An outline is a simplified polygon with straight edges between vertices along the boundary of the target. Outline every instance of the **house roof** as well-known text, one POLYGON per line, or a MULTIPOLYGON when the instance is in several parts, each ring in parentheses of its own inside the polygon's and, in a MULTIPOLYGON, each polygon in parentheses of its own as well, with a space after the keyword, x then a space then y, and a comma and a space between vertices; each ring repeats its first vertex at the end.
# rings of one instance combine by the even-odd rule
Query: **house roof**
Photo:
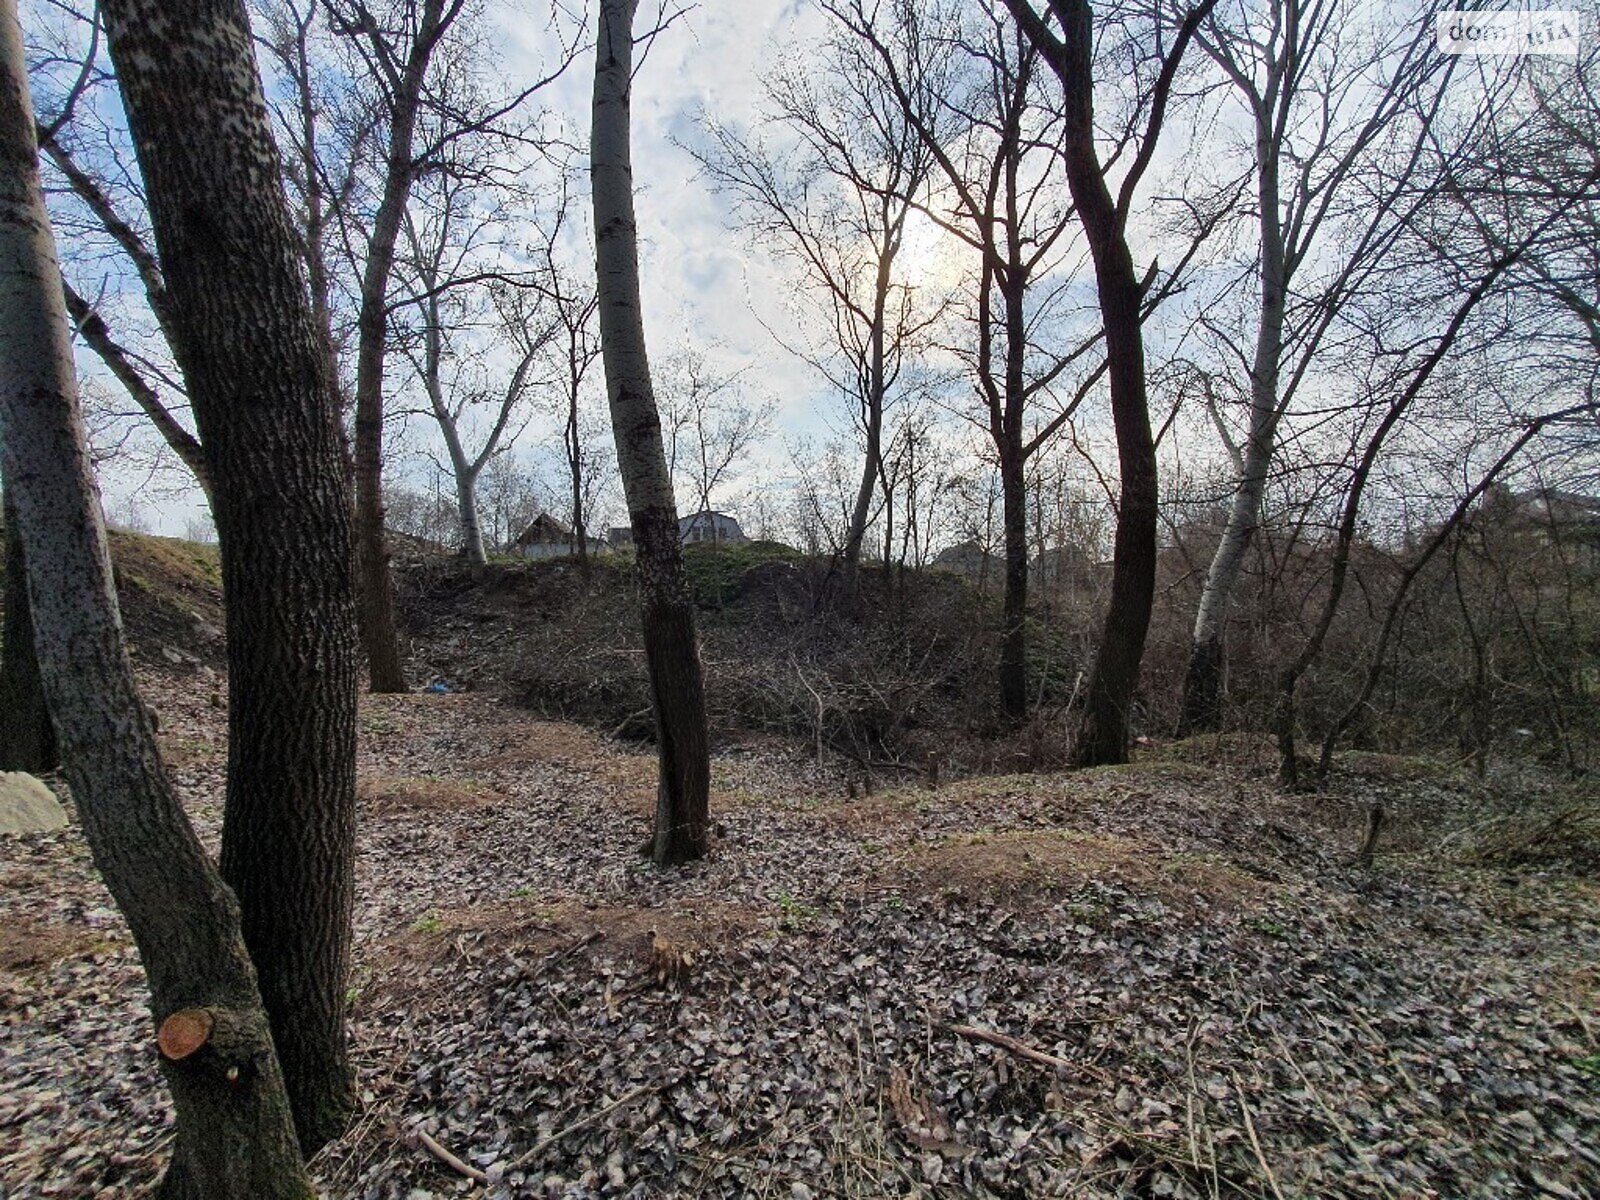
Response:
POLYGON ((534 543, 569 539, 573 530, 568 525, 547 513, 540 513, 514 541, 517 546, 534 543))
POLYGON ((692 513, 686 514, 680 517, 680 524, 696 522, 704 518, 719 519, 738 525, 737 519, 730 514, 717 510, 703 509, 692 513))

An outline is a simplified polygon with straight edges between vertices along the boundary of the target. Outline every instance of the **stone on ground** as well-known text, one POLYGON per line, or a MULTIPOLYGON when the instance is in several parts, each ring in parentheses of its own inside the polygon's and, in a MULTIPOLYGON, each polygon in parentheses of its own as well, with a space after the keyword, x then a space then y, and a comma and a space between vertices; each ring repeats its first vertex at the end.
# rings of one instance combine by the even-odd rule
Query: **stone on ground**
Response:
POLYGON ((0 772, 0 833, 25 833, 53 831, 67 826, 66 812, 49 788, 35 776, 24 772, 0 772))

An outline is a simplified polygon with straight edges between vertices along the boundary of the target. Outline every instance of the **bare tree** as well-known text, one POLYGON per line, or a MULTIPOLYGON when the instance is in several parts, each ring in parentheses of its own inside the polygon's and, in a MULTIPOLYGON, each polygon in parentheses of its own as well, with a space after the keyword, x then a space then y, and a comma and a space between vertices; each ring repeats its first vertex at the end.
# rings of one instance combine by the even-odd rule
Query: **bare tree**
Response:
MULTIPOLYGON (((0 403, 8 522, 22 540, 44 687, 66 748, 66 772, 95 863, 129 924, 147 973, 162 1068, 176 1101, 178 1133, 162 1195, 187 1200, 308 1200, 315 1195, 299 1159, 290 1107, 262 1000, 241 934, 239 908, 192 828, 166 775, 123 643, 102 521, 75 392, 75 374, 54 246, 41 192, 20 29, 13 0, 0 0, 0 250, 0 403)), ((243 32, 243 14, 235 12, 234 30, 243 32)))
MULTIPOLYGON (((712 511, 715 494, 740 476, 749 453, 767 433, 769 423, 764 412, 751 405, 742 392, 744 372, 718 369, 697 347, 687 345, 669 359, 663 373, 662 402, 669 472, 693 494, 696 513, 712 511)), ((712 524, 712 538, 717 539, 716 526, 712 524)))
POLYGON ((1353 13, 1341 0, 1241 0, 1213 13, 1196 38, 1226 76, 1249 123, 1257 224, 1254 262, 1253 346, 1241 344, 1209 313, 1201 322, 1224 346, 1225 364, 1242 366, 1246 377, 1235 390, 1247 398, 1244 436, 1233 438, 1214 390, 1207 393, 1210 412, 1237 456, 1233 499, 1197 605, 1179 735, 1215 728, 1220 723, 1225 623, 1260 516, 1282 422, 1298 391, 1322 357, 1337 320, 1416 212, 1428 125, 1442 98, 1451 60, 1434 52, 1431 29, 1409 20, 1398 46, 1390 36, 1366 46, 1350 27, 1353 13))
POLYGON ((898 265, 914 198, 922 193, 932 163, 916 131, 873 83, 864 50, 850 37, 833 37, 815 58, 796 58, 771 74, 763 85, 769 120, 798 138, 798 148, 787 154, 773 153, 764 142, 703 116, 709 146, 689 148, 718 188, 731 196, 748 233, 798 266, 821 310, 814 320, 827 330, 820 353, 785 341, 854 404, 853 418, 863 438, 864 456, 842 552, 847 575, 854 578, 882 471, 886 410, 901 372, 943 310, 922 304, 898 265))
POLYGON ((1059 431, 1104 372, 1097 350, 1098 333, 1053 352, 1041 346, 1037 331, 1060 326, 1064 282, 1042 287, 1061 266, 1076 221, 1056 179, 1062 115, 1043 101, 1038 52, 998 3, 947 9, 908 3, 892 6, 892 16, 855 0, 825 6, 870 49, 877 80, 921 139, 944 184, 922 209, 974 253, 979 263, 973 317, 975 346, 967 355, 980 408, 979 422, 993 443, 1003 498, 1004 590, 999 685, 1001 713, 1013 725, 1025 719, 1027 704, 1026 632, 1028 568, 1026 480, 1028 460, 1059 431), (1035 401, 1052 399, 1058 388, 1066 393, 1042 421, 1034 415, 1035 401))
POLYGON ((563 73, 575 56, 576 44, 562 44, 551 73, 512 93, 484 94, 466 60, 473 51, 461 29, 476 12, 465 0, 395 0, 388 9, 377 13, 362 0, 327 0, 333 27, 347 37, 377 93, 381 129, 381 180, 370 224, 359 250, 362 262, 357 320, 355 427, 356 524, 361 581, 362 630, 373 691, 405 691, 405 679, 395 615, 393 583, 385 544, 382 495, 385 365, 391 306, 390 284, 401 227, 413 184, 424 172, 450 169, 446 158, 464 141, 489 136, 520 144, 533 140, 517 126, 517 115, 529 99, 563 73))
POLYGON ((102 8, 161 256, 178 354, 212 479, 228 625, 229 762, 221 857, 222 874, 240 899, 245 941, 255 964, 304 1151, 311 1152, 342 1131, 354 1100, 344 1021, 353 882, 356 650, 349 501, 332 379, 305 288, 299 242, 281 187, 281 172, 254 60, 247 16, 239 0, 109 0, 102 8))
POLYGON ((1110 605, 1087 691, 1074 759, 1082 766, 1124 762, 1128 754, 1130 708, 1138 678, 1154 598, 1158 494, 1155 451, 1147 403, 1142 324, 1143 287, 1127 242, 1127 221, 1135 192, 1153 157, 1178 68, 1190 40, 1217 0, 1203 0, 1185 16, 1169 47, 1159 56, 1160 68, 1151 91, 1143 137, 1114 199, 1095 143, 1093 35, 1092 14, 1086 0, 1049 0, 1048 17, 1039 15, 1028 0, 1004 0, 1019 25, 1057 75, 1064 95, 1063 155, 1069 187, 1094 260, 1120 466, 1120 492, 1110 605))
MULTIPOLYGON (((1468 274, 1443 327, 1387 369, 1381 385, 1373 425, 1357 442, 1341 504, 1326 593, 1312 629, 1297 653, 1280 671, 1272 726, 1280 754, 1279 779, 1286 787, 1298 786, 1296 692, 1302 678, 1321 653, 1349 582, 1351 557, 1363 504, 1376 464, 1442 364, 1456 348, 1476 311, 1493 295, 1506 272, 1551 224, 1548 218, 1535 231, 1525 234, 1517 245, 1505 246, 1492 236, 1486 259, 1479 264, 1464 264, 1463 274, 1468 274)), ((1464 501, 1461 513, 1498 474, 1496 467, 1464 501)), ((1526 443, 1513 443, 1512 455, 1526 443)))
POLYGON ((401 344, 411 360, 445 444, 456 489, 462 544, 470 563, 481 568, 487 560, 477 501, 477 482, 486 464, 515 440, 531 386, 535 364, 556 333, 554 317, 505 302, 490 303, 489 296, 509 291, 530 294, 519 279, 508 279, 477 259, 484 243, 504 229, 508 215, 469 188, 460 172, 440 169, 424 178, 417 204, 407 210, 403 224, 406 246, 401 272, 417 285, 414 307, 421 327, 401 344), (474 450, 468 447, 471 420, 480 410, 488 413, 488 426, 474 450), (500 383, 485 363, 499 358, 507 350, 508 376, 500 383))
MULTIPOLYGON (((589 534, 598 464, 591 450, 591 425, 584 410, 590 372, 602 353, 595 325, 599 300, 594 284, 570 268, 563 257, 562 241, 569 231, 570 198, 563 175, 559 202, 535 249, 536 259, 529 286, 550 310, 554 328, 547 346, 547 363, 558 380, 563 453, 567 469, 574 553, 585 570, 588 566, 589 534)), ((526 293, 520 290, 508 293, 508 303, 519 306, 526 293)))
POLYGON ((360 284, 355 399, 355 492, 361 630, 373 692, 404 692, 406 686, 385 533, 382 494, 384 412, 383 391, 389 320, 389 285, 400 229, 417 166, 415 136, 431 59, 440 42, 463 11, 465 0, 425 0, 403 3, 395 15, 396 25, 389 28, 360 0, 330 10, 339 28, 350 35, 382 91, 385 126, 382 185, 366 246, 360 284))
POLYGON ((642 621, 658 744, 658 796, 651 853, 658 865, 702 857, 708 849, 709 746, 703 682, 693 609, 683 569, 676 504, 666 460, 644 336, 630 144, 630 117, 636 0, 600 0, 591 140, 591 167, 602 349, 617 455, 632 524, 642 608, 642 621))

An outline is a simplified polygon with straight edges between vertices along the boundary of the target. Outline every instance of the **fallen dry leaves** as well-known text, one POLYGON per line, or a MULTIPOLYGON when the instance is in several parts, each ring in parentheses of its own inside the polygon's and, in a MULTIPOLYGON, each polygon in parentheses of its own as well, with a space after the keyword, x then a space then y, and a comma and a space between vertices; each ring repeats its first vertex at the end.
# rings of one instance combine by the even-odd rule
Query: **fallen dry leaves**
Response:
MULTIPOLYGON (((349 1133, 313 1164, 327 1195, 361 1200, 590 1196, 1595 1197, 1600 1176, 1599 906, 1593 886, 1556 867, 1470 865, 1438 848, 1493 800, 1459 781, 1386 777, 1368 762, 1322 797, 1285 797, 1225 762, 957 781, 938 791, 889 787, 851 806, 842 776, 773 738, 743 742, 717 756, 720 838, 710 861, 663 875, 638 858, 651 759, 586 731, 539 720, 489 695, 371 697, 363 700, 357 951, 350 1003, 363 1106, 349 1133), (1380 793, 1393 816, 1394 848, 1369 872, 1350 863, 1366 803, 1380 793)), ((137 959, 75 829, 0 842, 0 1193, 9 1199, 140 1195, 157 1177, 170 1133, 137 959)), ((203 835, 215 841, 223 759, 222 716, 179 669, 149 677, 167 740, 184 751, 176 771, 203 835)))

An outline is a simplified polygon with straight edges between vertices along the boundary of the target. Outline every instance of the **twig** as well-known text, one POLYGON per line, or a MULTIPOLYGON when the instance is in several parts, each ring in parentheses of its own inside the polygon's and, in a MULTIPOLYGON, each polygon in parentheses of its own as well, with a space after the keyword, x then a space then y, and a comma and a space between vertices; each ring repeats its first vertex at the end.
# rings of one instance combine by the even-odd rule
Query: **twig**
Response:
POLYGON ((423 1148, 441 1162, 463 1176, 480 1183, 488 1183, 488 1173, 468 1164, 443 1146, 426 1132, 420 1128, 415 1131, 417 1140, 423 1148))
POLYGON ((585 1129, 644 1096, 670 1087, 675 1080, 664 1083, 643 1085, 628 1092, 614 1102, 546 1137, 510 1164, 507 1172, 516 1170, 535 1160, 548 1149, 570 1135, 585 1129))
MULTIPOLYGON (((560 961, 607 937, 604 930, 596 929, 547 954, 530 969, 512 954, 507 956, 522 973, 520 981, 526 983, 538 978, 547 970, 560 961)), ((511 999, 511 990, 507 989, 502 992, 499 1000, 489 1012, 490 1021, 497 1020, 511 999)))
POLYGON ((944 1028, 955 1034, 994 1045, 1037 1064, 1061 1069, 1082 1071, 1109 1083, 1112 1079, 1107 1073, 1087 1063, 1073 1061, 1042 1051, 1006 1034, 965 1024, 945 1024, 944 1028))
POLYGON ((1246 1131, 1257 1160, 1275 1197, 1279 1200, 1284 1200, 1283 1194, 1269 1165, 1263 1152, 1243 1089, 1237 1073, 1231 1073, 1240 1105, 1246 1131))

